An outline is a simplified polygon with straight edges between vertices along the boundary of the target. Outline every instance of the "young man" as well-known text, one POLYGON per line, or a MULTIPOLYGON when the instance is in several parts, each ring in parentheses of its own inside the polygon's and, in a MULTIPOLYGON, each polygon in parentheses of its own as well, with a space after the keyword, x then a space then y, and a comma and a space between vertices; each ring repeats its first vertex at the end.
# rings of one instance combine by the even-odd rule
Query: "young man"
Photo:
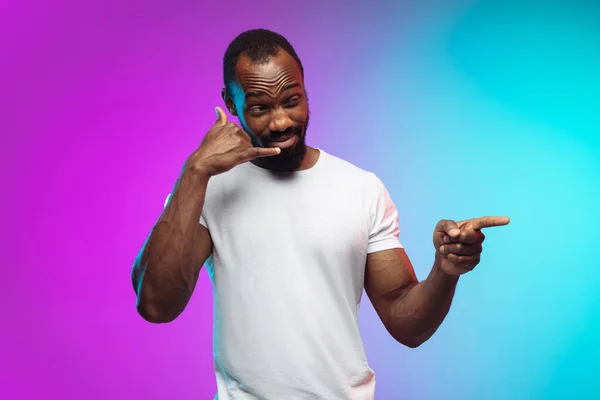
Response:
POLYGON ((183 311, 195 287, 200 268, 205 262, 214 287, 214 357, 219 399, 374 399, 375 378, 365 356, 356 316, 364 288, 389 334, 405 346, 416 347, 432 336, 447 314, 459 276, 478 265, 483 241, 482 228, 508 224, 507 217, 484 217, 459 222, 440 220, 432 234, 436 260, 427 279, 419 283, 399 239, 398 213, 384 185, 376 176, 330 154, 304 144, 310 115, 301 61, 287 39, 268 30, 251 30, 238 35, 225 52, 223 101, 231 114, 238 117, 241 127, 227 120, 225 113, 217 107, 217 121, 187 161, 164 210, 133 266, 133 280, 139 313, 149 322, 162 323, 172 321, 183 311))

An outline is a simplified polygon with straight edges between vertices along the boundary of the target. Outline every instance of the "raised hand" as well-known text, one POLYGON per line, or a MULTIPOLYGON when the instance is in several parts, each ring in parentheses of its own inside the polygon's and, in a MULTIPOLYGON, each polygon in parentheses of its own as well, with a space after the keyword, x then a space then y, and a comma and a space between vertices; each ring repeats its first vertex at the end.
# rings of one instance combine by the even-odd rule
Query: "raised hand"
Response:
POLYGON ((280 148, 262 148, 253 146, 248 135, 239 126, 232 122, 227 122, 227 117, 221 108, 216 107, 217 116, 217 120, 213 126, 205 136, 199 148, 191 154, 186 163, 186 167, 191 167, 209 176, 220 174, 230 170, 237 165, 250 160, 261 157, 273 156, 280 153, 280 148))
POLYGON ((480 261, 480 257, 482 250, 482 246, 485 236, 480 230, 484 228, 507 225, 511 220, 507 217, 481 217, 457 222, 450 220, 441 220, 436 226, 433 236, 433 240, 437 255, 440 259, 441 263, 441 267, 446 273, 456 276, 461 275, 472 270, 480 261))

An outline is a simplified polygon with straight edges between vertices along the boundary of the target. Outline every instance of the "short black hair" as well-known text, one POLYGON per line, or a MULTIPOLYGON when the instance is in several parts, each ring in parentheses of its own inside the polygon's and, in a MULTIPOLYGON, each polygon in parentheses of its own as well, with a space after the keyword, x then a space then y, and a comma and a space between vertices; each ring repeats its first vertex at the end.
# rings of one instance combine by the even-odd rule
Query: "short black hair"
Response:
POLYGON ((301 71, 302 77, 304 77, 304 72, 302 64, 296 52, 288 40, 278 33, 265 29, 252 29, 241 33, 231 42, 225 52, 223 59, 223 77, 225 86, 229 92, 229 84, 236 80, 235 71, 237 62, 242 55, 248 56, 253 62, 260 63, 266 62, 273 56, 277 55, 278 51, 282 49, 292 56, 299 66, 301 71))

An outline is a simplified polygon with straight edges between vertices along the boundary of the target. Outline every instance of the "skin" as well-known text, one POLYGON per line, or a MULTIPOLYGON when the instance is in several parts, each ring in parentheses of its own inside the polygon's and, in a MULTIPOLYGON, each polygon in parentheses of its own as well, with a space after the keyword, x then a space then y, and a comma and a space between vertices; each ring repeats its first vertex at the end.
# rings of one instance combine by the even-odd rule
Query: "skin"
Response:
POLYGON ((230 91, 223 89, 222 94, 225 103, 231 114, 238 117, 241 124, 255 146, 274 147, 280 145, 274 141, 288 133, 294 133, 298 138, 297 143, 282 150, 278 156, 254 160, 252 162, 261 167, 273 170, 286 171, 307 169, 315 165, 319 156, 319 151, 304 144, 309 118, 308 100, 301 70, 295 60, 286 51, 280 51, 266 63, 257 64, 242 54, 236 65, 237 82, 230 84, 230 91))
MULTIPOLYGON (((294 59, 283 50, 264 63, 256 64, 243 55, 236 65, 237 82, 231 85, 231 91, 223 89, 222 94, 225 104, 232 115, 237 116, 243 129, 228 121, 221 108, 217 108, 218 120, 206 135, 200 147, 188 158, 169 202, 134 264, 132 280, 138 299, 138 312, 147 320, 155 323, 172 321, 183 311, 193 292, 201 266, 212 252, 213 246, 209 231, 198 223, 202 209, 208 181, 213 176, 227 171, 240 163, 249 161, 263 168, 281 171, 304 170, 316 165, 320 152, 304 144, 309 117, 308 101, 301 71, 294 59), (292 134, 298 136, 291 144, 279 147, 278 138, 292 134)), ((433 235, 435 260, 429 276, 420 283, 416 277, 412 265, 404 249, 392 249, 369 254, 365 268, 365 289, 384 326, 397 341, 409 347, 416 347, 428 340, 438 328, 448 313, 459 277, 475 268, 479 264, 484 238, 482 229, 497 226, 508 225, 508 217, 482 217, 462 221, 442 220, 436 225, 433 235)))
POLYGON ((367 258, 365 285, 365 290, 381 320, 388 331, 397 341, 411 348, 418 347, 432 336, 439 327, 448 313, 459 277, 475 268, 479 263, 485 237, 480 229, 509 224, 508 217, 482 217, 457 222, 450 220, 442 220, 434 227, 433 242, 436 251, 434 264, 428 277, 419 283, 416 279, 412 265, 404 249, 392 249, 369 254, 367 258))
POLYGON ((151 232, 134 263, 132 271, 132 282, 137 298, 137 309, 140 315, 149 322, 163 323, 172 321, 183 312, 194 290, 201 267, 212 252, 213 246, 209 231, 202 225, 198 223, 204 203, 207 185, 211 177, 228 171, 240 163, 263 157, 273 157, 280 154, 280 148, 259 148, 252 145, 247 134, 235 124, 228 122, 225 113, 217 107, 217 121, 205 136, 199 148, 192 153, 185 164, 164 210, 151 232))

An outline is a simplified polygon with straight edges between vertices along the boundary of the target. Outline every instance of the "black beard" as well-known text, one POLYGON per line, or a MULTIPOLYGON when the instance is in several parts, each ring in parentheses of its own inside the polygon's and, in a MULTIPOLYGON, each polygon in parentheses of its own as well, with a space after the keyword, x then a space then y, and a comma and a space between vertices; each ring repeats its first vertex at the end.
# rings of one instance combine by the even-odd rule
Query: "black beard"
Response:
POLYGON ((305 130, 299 134, 297 143, 292 148, 283 149, 279 155, 261 158, 261 164, 268 169, 278 171, 293 171, 299 169, 306 154, 307 150, 305 142, 306 130, 305 130))
MULTIPOLYGON (((280 171, 294 171, 299 169, 304 158, 307 152, 307 148, 305 140, 308 127, 309 117, 307 119, 303 127, 294 132, 298 137, 298 141, 292 148, 282 149, 280 154, 275 156, 263 157, 259 159, 259 165, 269 170, 280 171)), ((249 136, 254 147, 264 147, 261 142, 252 135, 249 136)))

